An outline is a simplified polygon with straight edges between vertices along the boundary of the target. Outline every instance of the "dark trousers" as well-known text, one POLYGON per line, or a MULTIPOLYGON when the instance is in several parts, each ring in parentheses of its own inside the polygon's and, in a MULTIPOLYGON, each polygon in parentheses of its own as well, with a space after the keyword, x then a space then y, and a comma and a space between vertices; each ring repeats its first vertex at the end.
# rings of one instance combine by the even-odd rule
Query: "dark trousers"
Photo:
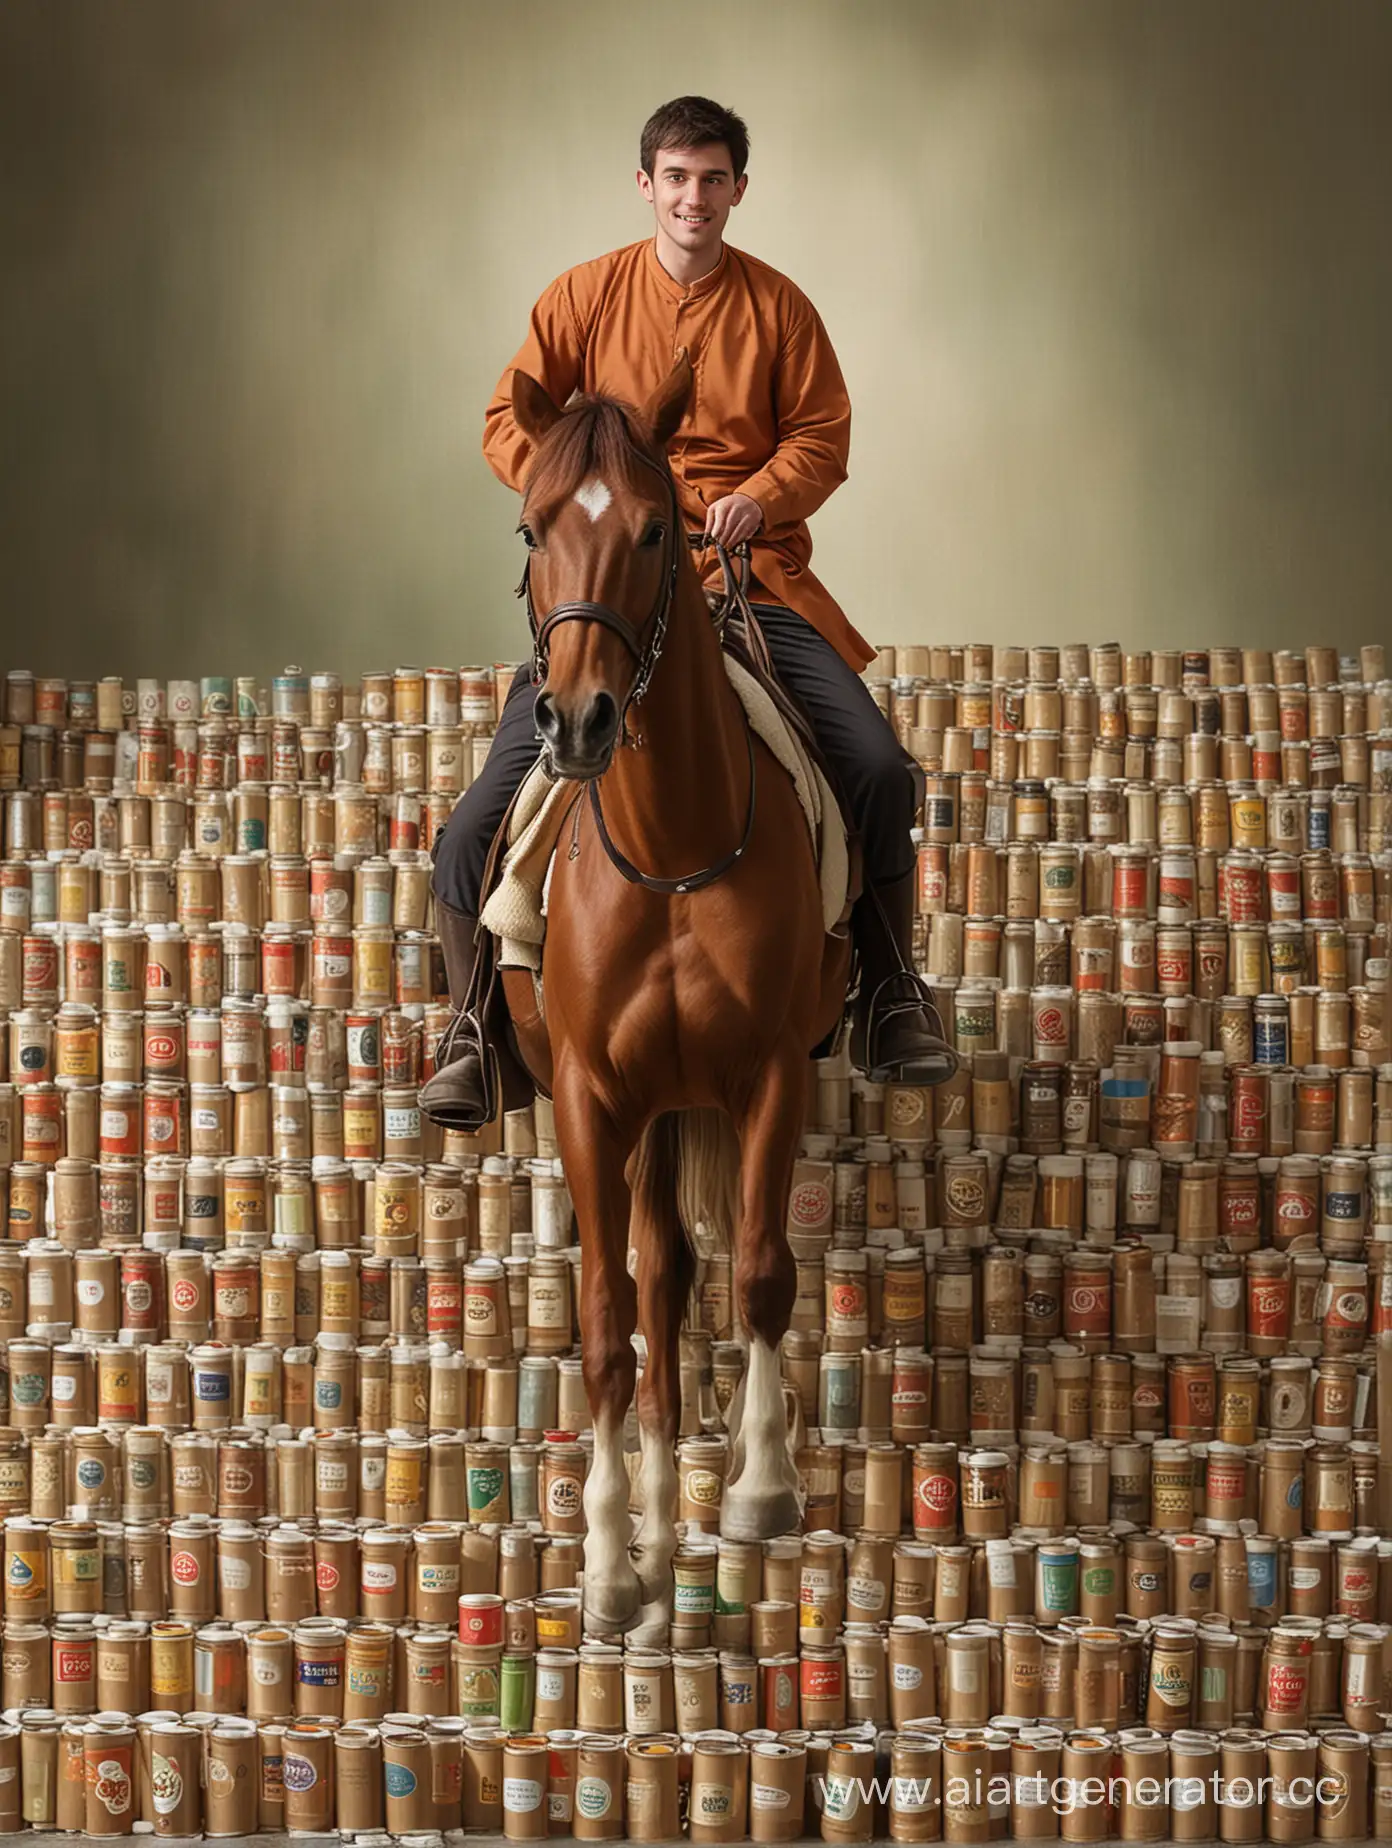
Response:
MULTIPOLYGON (((921 803, 924 777, 916 762, 903 750, 862 680, 811 625, 785 606, 753 605, 778 675, 807 711, 819 743, 845 791, 862 841, 865 875, 872 884, 888 884, 910 873, 915 862, 910 833, 921 803)), ((529 664, 517 670, 483 771, 458 802, 435 848, 434 890, 441 899, 470 917, 478 917, 487 855, 509 803, 539 753, 529 664)))

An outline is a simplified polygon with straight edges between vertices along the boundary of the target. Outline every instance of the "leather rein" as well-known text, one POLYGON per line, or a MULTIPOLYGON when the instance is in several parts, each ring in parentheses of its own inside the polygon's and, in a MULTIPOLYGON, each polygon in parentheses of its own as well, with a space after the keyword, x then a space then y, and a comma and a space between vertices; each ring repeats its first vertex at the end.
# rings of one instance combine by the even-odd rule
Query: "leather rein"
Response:
MULTIPOLYGON (((635 661, 635 674, 619 711, 619 743, 642 747, 641 733, 630 737, 627 720, 630 709, 641 704, 662 654, 675 595, 682 551, 681 522, 675 483, 669 469, 661 466, 630 441, 629 451, 643 465, 662 475, 669 495, 670 515, 664 538, 664 568, 657 598, 645 623, 640 627, 611 606, 586 599, 560 602, 539 619, 532 596, 529 553, 516 594, 524 599, 533 640, 532 684, 539 687, 549 673, 549 641, 564 622, 595 622, 617 634, 635 661)), ((625 856, 611 838, 602 811, 598 777, 588 780, 589 798, 598 837, 609 860, 626 881, 661 895, 689 894, 714 884, 743 858, 752 837, 756 811, 756 759, 752 731, 746 714, 744 724, 749 766, 749 799, 743 834, 737 846, 714 863, 681 878, 667 879, 644 873, 625 856)), ((747 612, 748 554, 744 552, 742 578, 737 582, 724 544, 714 541, 725 581, 725 597, 714 621, 721 634, 734 606, 747 612)), ((689 535, 690 544, 698 549, 708 543, 703 535, 689 535)))

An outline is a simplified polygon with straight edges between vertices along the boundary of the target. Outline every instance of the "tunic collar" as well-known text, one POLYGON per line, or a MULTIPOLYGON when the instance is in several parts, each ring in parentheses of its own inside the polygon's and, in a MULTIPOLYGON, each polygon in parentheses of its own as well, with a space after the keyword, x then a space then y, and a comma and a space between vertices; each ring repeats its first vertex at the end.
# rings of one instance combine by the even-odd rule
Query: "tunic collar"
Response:
POLYGON ((712 270, 690 285, 683 285, 667 272, 657 257, 654 238, 648 241, 645 247, 645 260, 650 273, 664 293, 677 302, 689 302, 700 299, 709 294, 722 283, 729 269, 729 246, 722 242, 720 258, 712 270))

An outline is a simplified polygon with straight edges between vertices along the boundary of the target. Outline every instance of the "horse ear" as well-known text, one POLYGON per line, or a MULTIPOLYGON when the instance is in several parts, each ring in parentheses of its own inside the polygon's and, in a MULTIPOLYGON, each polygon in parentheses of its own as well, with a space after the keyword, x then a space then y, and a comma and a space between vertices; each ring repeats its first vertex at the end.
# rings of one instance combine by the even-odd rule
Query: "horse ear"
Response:
POLYGON ((679 349, 676 362, 664 381, 653 393, 644 405, 641 416, 657 447, 664 450, 680 425, 688 407, 693 383, 693 372, 687 349, 679 349))
POLYGON ((515 420, 519 427, 534 445, 538 445, 563 414, 542 384, 520 369, 514 369, 512 383, 512 407, 515 420))

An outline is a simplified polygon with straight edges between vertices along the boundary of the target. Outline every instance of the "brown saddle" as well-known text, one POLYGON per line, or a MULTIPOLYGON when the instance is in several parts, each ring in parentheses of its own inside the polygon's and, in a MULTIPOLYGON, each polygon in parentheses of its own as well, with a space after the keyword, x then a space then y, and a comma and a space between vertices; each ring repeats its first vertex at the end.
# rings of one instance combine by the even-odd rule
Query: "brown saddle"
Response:
MULTIPOLYGON (((863 866, 860 842, 842 785, 818 743, 804 707, 778 677, 749 591, 751 578, 748 544, 734 548, 742 568, 737 576, 728 550, 715 544, 724 579, 723 590, 706 594, 722 646, 763 688, 837 799, 846 835, 849 859, 847 913, 863 889, 863 866)), ((525 1025, 539 1018, 532 972, 501 964, 498 939, 480 925, 481 943, 464 1012, 475 1015, 485 1046, 492 1046, 496 1057, 503 1110, 521 1109, 531 1102, 534 1089, 550 1094, 540 1075, 532 1072, 521 1055, 514 1026, 520 1010, 525 1025)), ((499 878, 517 798, 515 794, 489 848, 482 888, 481 907, 491 895, 499 878)), ((571 807, 566 808, 559 833, 570 823, 571 807)), ((693 547, 708 543, 699 535, 690 535, 693 547)), ((581 800, 584 786, 575 786, 574 801, 581 800)), ((490 1095, 491 1117, 499 1099, 490 1095)))

